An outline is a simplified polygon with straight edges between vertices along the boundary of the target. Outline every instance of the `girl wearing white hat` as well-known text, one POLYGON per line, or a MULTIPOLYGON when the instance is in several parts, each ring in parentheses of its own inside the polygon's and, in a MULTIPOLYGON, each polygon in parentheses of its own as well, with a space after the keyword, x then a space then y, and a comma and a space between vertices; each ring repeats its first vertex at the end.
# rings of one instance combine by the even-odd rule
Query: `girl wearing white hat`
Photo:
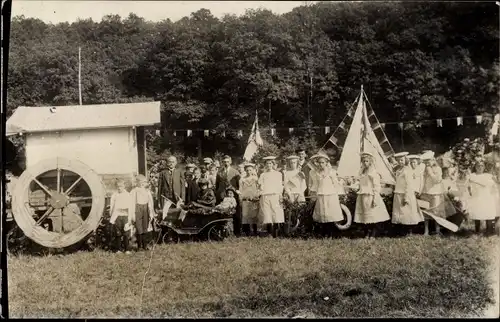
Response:
POLYGON ((249 163, 244 165, 245 172, 245 176, 240 179, 239 188, 239 194, 242 201, 242 224, 243 232, 250 236, 250 228, 252 228, 253 235, 257 235, 257 228, 259 212, 258 178, 254 171, 255 165, 249 163))
POLYGON ((286 198, 292 202, 305 202, 305 198, 304 194, 307 187, 304 173, 298 168, 299 158, 298 156, 290 156, 287 158, 288 164, 288 170, 283 171, 284 178, 284 182, 285 194, 286 198))
POLYGON ((468 187, 470 197, 468 201, 468 207, 469 219, 475 220, 475 229, 477 233, 480 232, 481 225, 481 221, 486 221, 486 234, 494 234, 494 223, 497 212, 497 207, 499 207, 495 194, 496 190, 496 184, 491 174, 484 172, 485 168, 484 160, 477 160, 474 169, 475 171, 470 176, 468 187))
POLYGON ((339 194, 341 186, 336 172, 329 163, 329 157, 325 155, 319 155, 316 160, 318 165, 318 168, 316 172, 317 179, 313 188, 316 193, 316 201, 313 214, 313 220, 322 226, 322 236, 331 236, 334 230, 334 223, 342 221, 344 218, 341 207, 338 194, 339 194))
POLYGON ((258 181, 260 198, 259 207, 259 218, 261 224, 267 225, 268 231, 275 237, 277 237, 279 228, 284 222, 284 211, 281 204, 281 200, 284 188, 283 183, 283 174, 275 170, 274 171, 276 157, 272 156, 264 157, 265 167, 264 171, 260 176, 258 181))
POLYGON ((404 152, 394 155, 398 162, 398 165, 395 169, 396 180, 394 193, 392 219, 392 224, 400 225, 408 227, 409 232, 411 235, 413 227, 424 221, 424 218, 418 206, 415 191, 416 193, 417 171, 418 163, 414 162, 418 156, 410 156, 407 158, 408 152, 404 152), (406 167, 406 160, 410 158, 410 165, 406 167))
POLYGON ((358 223, 365 224, 365 237, 375 237, 377 232, 379 223, 390 220, 390 217, 386 207, 380 194, 381 188, 381 177, 375 168, 373 157, 370 153, 362 153, 361 160, 362 164, 359 182, 359 189, 356 204, 354 222, 358 223))

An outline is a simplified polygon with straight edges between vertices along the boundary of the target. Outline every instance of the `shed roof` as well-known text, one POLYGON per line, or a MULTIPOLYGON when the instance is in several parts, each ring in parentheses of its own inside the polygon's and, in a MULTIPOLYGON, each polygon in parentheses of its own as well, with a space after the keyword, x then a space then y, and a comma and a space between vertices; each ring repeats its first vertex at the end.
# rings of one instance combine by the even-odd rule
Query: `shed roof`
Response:
POLYGON ((109 104, 68 106, 18 107, 13 114, 7 121, 7 135, 12 135, 11 131, 21 129, 21 132, 31 133, 64 130, 74 130, 142 126, 152 126, 161 123, 160 110, 160 102, 144 102, 142 103, 109 104))

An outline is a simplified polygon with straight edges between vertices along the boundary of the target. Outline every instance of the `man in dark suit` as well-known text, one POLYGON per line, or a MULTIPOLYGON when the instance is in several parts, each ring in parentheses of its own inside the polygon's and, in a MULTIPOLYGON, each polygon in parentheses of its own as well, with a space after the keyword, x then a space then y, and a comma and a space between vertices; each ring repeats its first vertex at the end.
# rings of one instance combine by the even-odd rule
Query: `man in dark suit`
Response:
POLYGON ((162 209, 165 201, 163 197, 170 199, 173 203, 184 203, 186 196, 186 182, 184 174, 182 170, 176 168, 177 160, 175 156, 170 156, 167 160, 167 168, 160 173, 159 176, 158 186, 157 203, 160 209, 162 209))
POLYGON ((225 196, 227 188, 231 187, 235 190, 239 190, 239 183, 240 175, 238 171, 231 166, 232 161, 229 156, 225 156, 222 161, 222 166, 217 173, 215 190, 217 199, 217 203, 221 202, 225 196))
MULTIPOLYGON (((222 166, 219 170, 216 177, 216 183, 215 192, 216 190, 217 203, 219 203, 224 199, 227 189, 231 187, 236 191, 240 190, 239 189, 239 185, 240 175, 238 171, 231 166, 232 161, 230 157, 226 155, 222 160, 222 166)), ((236 213, 233 217, 233 222, 234 234, 239 237, 241 230, 241 207, 237 207, 236 213)), ((234 197, 239 198, 239 195, 234 197)))

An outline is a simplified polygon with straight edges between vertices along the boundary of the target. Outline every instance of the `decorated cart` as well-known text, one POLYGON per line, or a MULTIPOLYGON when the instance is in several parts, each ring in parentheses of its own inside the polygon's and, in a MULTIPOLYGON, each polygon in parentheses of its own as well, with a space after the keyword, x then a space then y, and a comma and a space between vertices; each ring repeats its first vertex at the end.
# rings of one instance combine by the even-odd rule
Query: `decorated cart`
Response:
POLYGON ((124 179, 130 186, 136 174, 147 174, 145 128, 160 123, 160 102, 47 107, 19 107, 7 122, 7 129, 16 129, 7 132, 8 137, 18 135, 24 139, 26 169, 19 177, 12 191, 11 211, 15 222, 25 236, 40 245, 50 248, 65 248, 81 242, 97 229, 105 212, 109 197, 115 189, 115 180, 119 178, 124 179))

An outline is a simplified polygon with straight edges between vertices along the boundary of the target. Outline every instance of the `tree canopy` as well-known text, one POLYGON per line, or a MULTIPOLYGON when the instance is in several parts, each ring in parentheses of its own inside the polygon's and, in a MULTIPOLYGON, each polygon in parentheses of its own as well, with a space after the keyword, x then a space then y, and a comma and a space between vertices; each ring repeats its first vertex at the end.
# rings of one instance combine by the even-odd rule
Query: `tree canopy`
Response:
MULTIPOLYGON (((219 19, 213 16, 209 10, 202 9, 176 22, 168 20, 154 23, 132 14, 125 18, 115 15, 104 17, 99 23, 88 19, 71 23, 49 24, 37 19, 18 17, 12 18, 9 56, 8 115, 18 106, 78 105, 78 46, 82 47, 82 83, 84 104, 112 103, 130 101, 158 100, 162 101, 163 127, 167 129, 209 129, 217 133, 227 133, 225 138, 199 135, 202 143, 166 133, 163 140, 156 140, 155 146, 158 150, 180 146, 193 154, 203 146, 204 151, 242 155, 246 140, 238 137, 235 129, 250 128, 257 109, 261 126, 291 127, 324 126, 338 126, 363 84, 377 116, 381 122, 403 122, 498 113, 499 103, 499 40, 498 11, 494 2, 459 3, 443 2, 362 2, 321 2, 313 5, 299 7, 284 15, 277 15, 267 10, 249 10, 242 16, 227 15, 219 19)), ((320 131, 315 135, 318 142, 329 137, 320 131)), ((420 136, 435 135, 436 131, 420 131, 420 136)), ((442 143, 449 146, 453 140, 448 137, 442 143)))

